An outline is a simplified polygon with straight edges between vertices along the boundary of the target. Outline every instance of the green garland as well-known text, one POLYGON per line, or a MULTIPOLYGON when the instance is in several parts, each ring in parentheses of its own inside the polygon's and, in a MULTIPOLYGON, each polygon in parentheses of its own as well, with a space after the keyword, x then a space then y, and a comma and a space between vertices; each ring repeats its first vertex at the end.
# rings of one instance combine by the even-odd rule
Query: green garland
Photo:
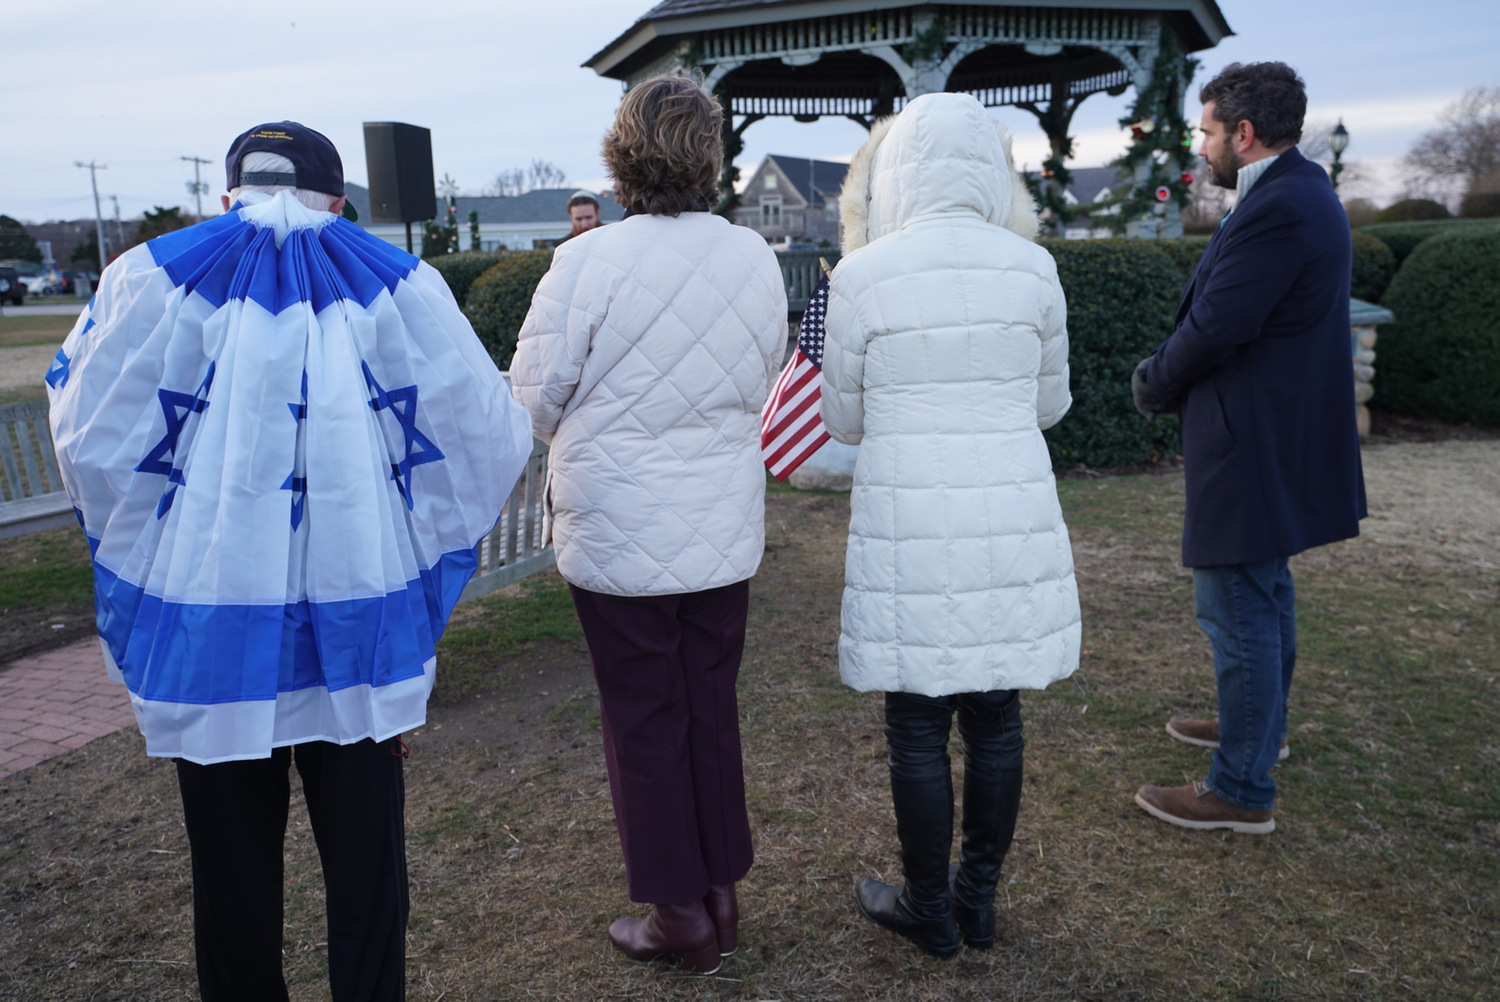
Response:
POLYGON ((470 239, 470 251, 481 251, 480 229, 477 210, 471 210, 468 216, 468 220, 470 239))
POLYGON ((722 135, 723 139, 723 160, 719 184, 720 198, 714 212, 732 223, 736 221, 735 210, 740 207, 742 200, 736 186, 741 174, 736 162, 744 147, 741 134, 734 129, 730 97, 721 91, 715 95, 724 111, 722 135))
POLYGON ((1161 33, 1159 50, 1150 84, 1137 94, 1130 114, 1118 120, 1121 126, 1131 129, 1133 141, 1126 153, 1111 163, 1132 176, 1132 187, 1128 194, 1111 202, 1120 207, 1120 212, 1109 217, 1111 225, 1118 230, 1131 223, 1151 216, 1160 203, 1156 191, 1165 188, 1169 199, 1182 208, 1188 205, 1196 158, 1192 151, 1192 131, 1181 110, 1181 96, 1199 65, 1199 60, 1185 56, 1172 29, 1164 27, 1161 33), (1142 164, 1148 167, 1146 178, 1137 184, 1133 179, 1142 164))
POLYGON ((1056 152, 1043 161, 1040 176, 1026 172, 1022 177, 1044 214, 1049 212, 1048 221, 1053 224, 1060 223, 1064 226, 1078 216, 1078 209, 1066 200, 1065 194, 1072 182, 1073 175, 1066 165, 1066 160, 1073 156, 1073 138, 1066 136, 1060 157, 1056 152))

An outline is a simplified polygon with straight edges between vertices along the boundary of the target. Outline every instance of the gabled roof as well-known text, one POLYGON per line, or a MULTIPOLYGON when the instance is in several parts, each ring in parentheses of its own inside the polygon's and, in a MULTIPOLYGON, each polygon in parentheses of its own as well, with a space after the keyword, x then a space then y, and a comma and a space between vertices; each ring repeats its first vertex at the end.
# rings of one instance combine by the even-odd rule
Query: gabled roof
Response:
MULTIPOLYGON (((1077 204, 1085 206, 1095 201, 1102 192, 1106 192, 1128 180, 1128 175, 1122 173, 1119 168, 1107 167, 1086 167, 1070 168, 1072 179, 1067 189, 1067 194, 1072 197, 1077 204)), ((1026 171, 1028 178, 1034 179, 1037 175, 1035 171, 1026 171)))
MULTIPOLYGON (((817 204, 828 196, 837 196, 841 189, 849 164, 771 154, 766 157, 766 161, 773 162, 794 186, 800 195, 811 204, 817 204)), ((669 2, 694 2, 694 0, 669 0, 669 2)))
MULTIPOLYGON (((461 231, 467 226, 469 212, 477 211, 480 224, 555 223, 564 228, 569 226, 566 202, 577 188, 536 189, 518 196, 459 196, 456 201, 458 223, 461 231)), ((346 182, 346 194, 357 210, 362 224, 370 223, 368 188, 346 182)), ((623 218, 624 210, 608 196, 600 196, 600 214, 602 222, 615 222, 623 218)), ((445 201, 440 197, 438 201, 438 222, 442 221, 446 212, 445 201)))
MULTIPOLYGON (((663 0, 645 12, 633 24, 582 64, 605 76, 623 80, 634 66, 664 54, 680 41, 695 34, 751 25, 797 21, 811 18, 879 10, 928 7, 924 0, 663 0)), ((1031 0, 1019 4, 1002 0, 969 0, 967 6, 1104 10, 1136 10, 1163 13, 1186 34, 1182 39, 1188 52, 1211 48, 1233 32, 1215 0, 1031 0)))

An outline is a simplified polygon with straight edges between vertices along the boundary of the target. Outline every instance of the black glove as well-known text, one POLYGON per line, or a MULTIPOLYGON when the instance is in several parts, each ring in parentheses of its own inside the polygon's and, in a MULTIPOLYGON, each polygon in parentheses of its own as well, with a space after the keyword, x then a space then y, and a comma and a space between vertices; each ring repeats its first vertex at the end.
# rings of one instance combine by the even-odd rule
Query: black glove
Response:
POLYGON ((1134 404, 1138 411, 1149 420, 1153 420, 1158 415, 1164 413, 1166 409, 1147 383, 1146 372, 1150 358, 1141 361, 1134 370, 1131 379, 1131 387, 1134 404))

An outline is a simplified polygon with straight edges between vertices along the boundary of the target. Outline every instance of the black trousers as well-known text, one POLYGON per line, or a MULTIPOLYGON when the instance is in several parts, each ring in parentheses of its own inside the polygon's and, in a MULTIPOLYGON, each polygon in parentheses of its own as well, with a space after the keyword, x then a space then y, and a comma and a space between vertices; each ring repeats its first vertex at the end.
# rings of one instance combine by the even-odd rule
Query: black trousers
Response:
POLYGON ((195 952, 201 994, 205 1002, 283 1002, 289 997, 282 973, 283 913, 283 845, 290 798, 289 765, 294 757, 301 777, 324 876, 328 918, 329 977, 334 1002, 384 1002, 404 999, 404 939, 409 908, 404 843, 403 749, 398 739, 342 745, 318 741, 275 749, 270 758, 203 765, 178 760, 178 775, 191 851, 194 897, 195 952))

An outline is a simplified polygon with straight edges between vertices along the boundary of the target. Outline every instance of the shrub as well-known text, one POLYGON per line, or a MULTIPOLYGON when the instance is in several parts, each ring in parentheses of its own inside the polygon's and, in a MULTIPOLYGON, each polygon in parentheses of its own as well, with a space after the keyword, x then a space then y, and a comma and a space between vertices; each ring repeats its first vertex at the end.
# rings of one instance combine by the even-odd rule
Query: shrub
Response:
POLYGON ((1395 410, 1484 426, 1500 426, 1500 267, 1500 226, 1453 231, 1422 243, 1403 264, 1390 285, 1383 302, 1395 314, 1396 322, 1381 328, 1375 387, 1380 404, 1395 410))
POLYGON ((506 253, 470 285, 465 312, 481 341, 502 370, 508 368, 516 347, 518 335, 537 285, 550 267, 553 252, 549 249, 506 253))
POLYGON ((1469 219, 1487 219, 1500 217, 1500 192, 1470 192, 1463 197, 1460 204, 1460 216, 1469 219))
POLYGON ((470 289, 475 280, 498 261, 500 255, 495 252, 472 251, 462 253, 438 255, 426 260, 439 272, 447 284, 460 308, 465 306, 470 289))
POLYGON ((1181 449, 1179 424, 1171 418, 1148 422, 1133 408, 1129 379, 1137 363, 1170 334, 1174 314, 1183 286, 1181 270, 1157 242, 1123 239, 1079 241, 1049 240, 1041 242, 1056 258, 1061 282, 1067 297, 1073 410, 1045 435, 1055 464, 1101 467, 1132 464, 1178 454, 1181 449))
POLYGON ((1377 237, 1367 231, 1356 231, 1352 233, 1353 255, 1351 282, 1351 296, 1373 303, 1379 302, 1396 271, 1396 259, 1390 247, 1377 237))
POLYGON ((1495 225, 1487 220, 1449 220, 1383 224, 1363 228, 1363 231, 1380 239, 1393 251, 1398 269, 1412 251, 1424 241, 1434 236, 1455 230, 1495 225))
POLYGON ((1451 218, 1452 214, 1443 204, 1430 199, 1411 198, 1401 200, 1382 210, 1376 216, 1376 223, 1389 223, 1444 219, 1451 218))
POLYGON ((1156 245, 1168 255, 1181 271, 1184 285, 1193 275, 1211 237, 1207 236, 1188 236, 1180 239, 1158 241, 1156 245))

